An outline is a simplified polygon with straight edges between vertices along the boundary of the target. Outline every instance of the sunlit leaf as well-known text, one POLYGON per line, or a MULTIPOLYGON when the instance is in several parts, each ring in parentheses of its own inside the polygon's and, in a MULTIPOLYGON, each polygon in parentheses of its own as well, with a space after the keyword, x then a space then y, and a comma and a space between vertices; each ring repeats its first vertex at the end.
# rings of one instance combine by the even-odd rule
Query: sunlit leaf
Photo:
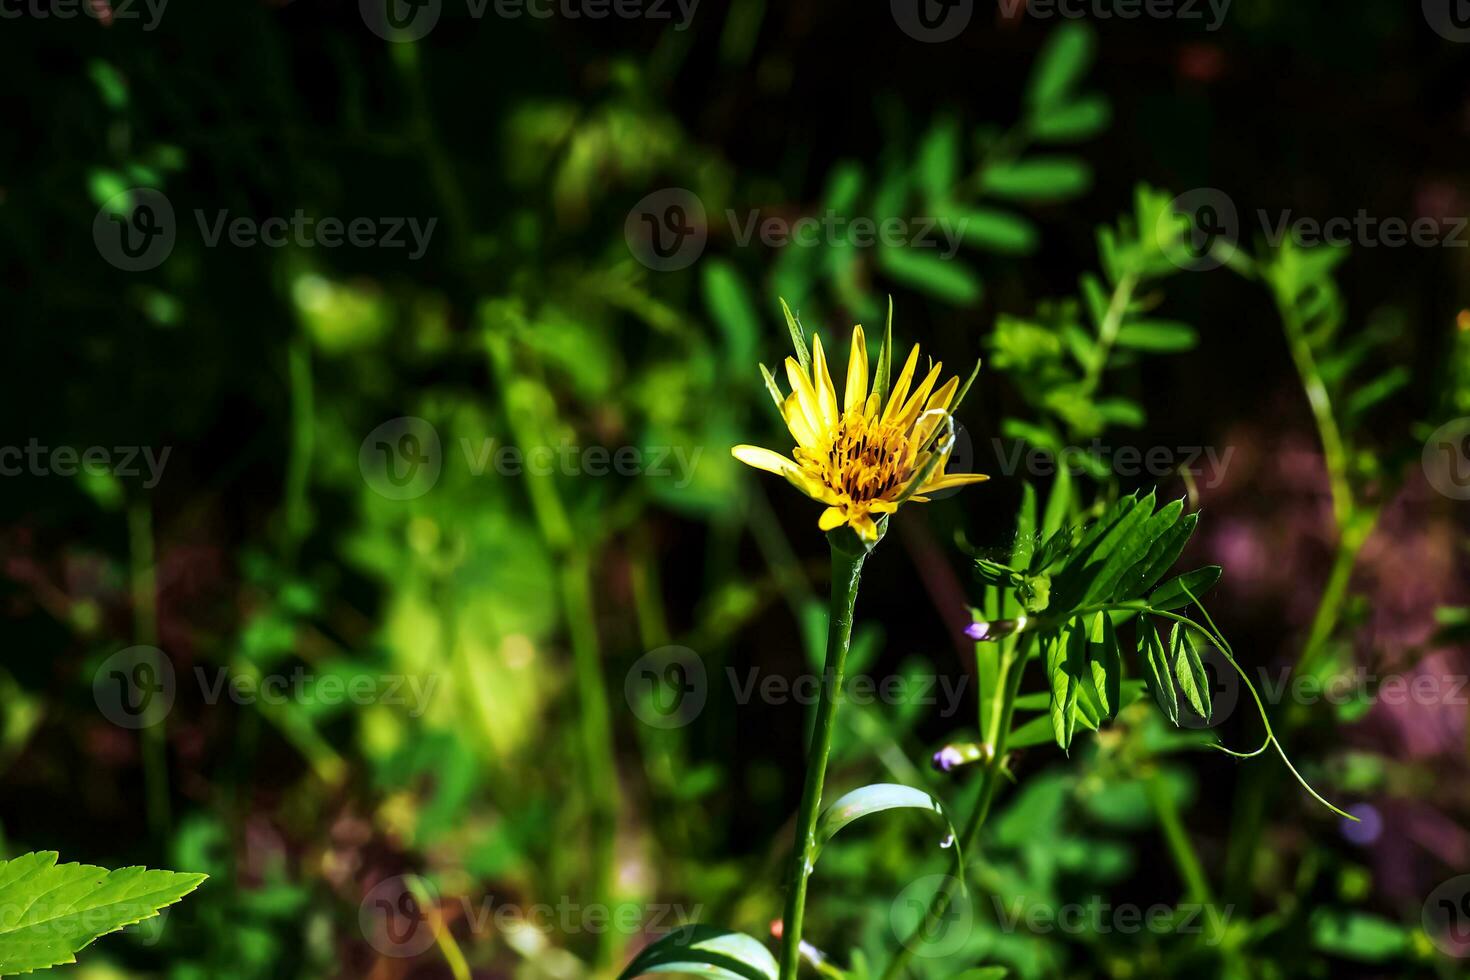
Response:
POLYGON ((768 949, 757 940, 745 934, 706 925, 687 925, 674 930, 643 949, 618 977, 623 980, 651 973, 685 973, 705 976, 734 978, 738 980, 775 980, 779 971, 776 961, 768 949))

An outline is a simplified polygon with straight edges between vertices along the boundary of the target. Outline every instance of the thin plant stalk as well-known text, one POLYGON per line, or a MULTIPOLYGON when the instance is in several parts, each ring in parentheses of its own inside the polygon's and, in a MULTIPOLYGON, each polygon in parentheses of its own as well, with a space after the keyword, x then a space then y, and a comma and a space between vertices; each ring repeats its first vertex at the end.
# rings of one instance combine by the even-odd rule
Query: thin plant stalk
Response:
MULTIPOLYGON (((994 689, 990 695, 990 709, 983 714, 988 723, 982 728, 988 755, 981 774, 982 784, 979 798, 960 836, 961 853, 970 854, 989 813, 1003 775, 1006 744, 1025 663, 1030 653, 1032 638, 1028 635, 1018 641, 1009 641, 1002 647, 994 689)), ((884 980, 890 980, 900 975, 922 941, 943 920, 960 882, 950 877, 933 897, 924 918, 899 947, 883 974, 884 980)))
POLYGON ((779 980, 794 980, 798 969, 805 900, 815 847, 815 835, 826 769, 830 752, 838 702, 841 694, 861 570, 866 554, 861 550, 849 552, 834 539, 831 543, 831 588, 826 657, 818 707, 813 730, 791 861, 789 888, 783 920, 779 980))

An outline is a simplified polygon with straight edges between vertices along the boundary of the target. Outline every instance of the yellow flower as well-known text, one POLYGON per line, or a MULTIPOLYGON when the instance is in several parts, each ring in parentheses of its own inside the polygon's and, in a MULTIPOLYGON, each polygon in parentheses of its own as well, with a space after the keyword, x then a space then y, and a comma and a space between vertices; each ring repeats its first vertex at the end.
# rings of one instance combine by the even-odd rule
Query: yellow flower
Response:
POLYGON ((732 456, 748 465, 783 476, 811 498, 829 505, 818 521, 823 532, 849 524, 869 546, 880 537, 877 521, 908 500, 927 501, 926 493, 987 480, 986 474, 944 474, 954 439, 952 417, 959 381, 955 376, 935 389, 943 365, 935 362, 921 382, 913 387, 920 350, 916 343, 889 391, 888 381, 891 341, 884 339, 873 387, 869 388, 867 350, 862 325, 854 326, 843 397, 840 405, 819 336, 813 335, 809 359, 801 329, 788 310, 787 317, 800 360, 788 356, 784 364, 792 393, 783 396, 769 371, 765 371, 767 384, 796 443, 790 459, 768 449, 747 445, 734 446, 732 456))

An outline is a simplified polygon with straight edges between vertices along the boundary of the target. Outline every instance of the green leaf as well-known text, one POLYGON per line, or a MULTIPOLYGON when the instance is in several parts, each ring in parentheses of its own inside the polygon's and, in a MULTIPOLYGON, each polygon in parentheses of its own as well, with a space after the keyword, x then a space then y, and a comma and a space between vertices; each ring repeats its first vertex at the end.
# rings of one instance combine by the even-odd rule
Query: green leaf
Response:
POLYGON ((966 242, 977 247, 1002 254, 1026 255, 1033 253, 1039 242, 1039 234, 1035 225, 1024 216, 1008 211, 991 208, 974 208, 947 215, 966 242))
POLYGON ((707 925, 687 925, 674 930, 643 949, 618 977, 623 980, 651 973, 682 973, 747 980, 776 980, 779 970, 776 960, 764 945, 748 935, 707 925))
POLYGON ((890 783, 879 783, 868 785, 846 793, 826 808, 819 817, 814 833, 818 851, 840 830, 862 817, 893 809, 918 809, 934 812, 942 818, 951 836, 948 845, 955 849, 959 877, 963 880, 963 862, 955 829, 942 804, 928 793, 910 786, 890 783))
POLYGON ((1052 693, 1049 711, 1054 737, 1060 747, 1067 751, 1075 731, 1077 701, 1086 659, 1086 638, 1084 625, 1078 622, 1063 629, 1047 646, 1045 651, 1047 671, 1052 693))
POLYGON ((703 265, 702 287, 705 305, 724 336, 726 350, 732 362, 746 365, 755 358, 760 332, 760 318, 746 286, 735 267, 726 260, 715 258, 703 265))
POLYGON ((1041 51, 1029 80, 1025 96, 1025 104, 1033 109, 1048 106, 1063 100, 1087 71, 1094 57, 1095 41, 1092 30, 1084 24, 1072 22, 1063 25, 1051 34, 1041 51))
POLYGON ((899 246, 882 248, 879 253, 879 263, 885 272, 893 278, 920 291, 960 306, 978 304, 983 292, 981 281, 968 267, 952 258, 946 259, 937 250, 899 246))
POLYGON ((1121 698, 1121 660, 1116 633, 1111 619, 1106 613, 1100 612, 1095 617, 1089 635, 1087 652, 1092 681, 1099 706, 1105 718, 1112 718, 1119 709, 1121 698))
POLYGON ((986 168, 981 178, 981 190, 988 194, 1008 199, 1031 201, 1059 200, 1079 196, 1091 188, 1092 174, 1090 167, 1078 158, 1062 156, 1036 156, 1024 160, 992 165, 986 168))
POLYGON ((1145 557, 1124 575, 1117 588, 1117 595, 1124 601, 1139 597, 1161 579, 1177 561, 1198 522, 1198 512, 1185 516, 1161 535, 1154 543, 1145 557))
POLYGON ((943 200, 956 182, 960 163, 960 131, 957 121, 952 118, 945 118, 936 122, 924 139, 918 152, 915 166, 917 182, 931 200, 943 200))
POLYGON ((1223 569, 1219 566, 1211 565, 1182 574, 1166 582, 1154 590, 1148 597, 1147 602, 1150 608, 1165 611, 1187 606, 1196 598, 1200 597, 1220 579, 1223 569))
POLYGON ((1056 475, 1043 517, 1041 530, 1043 535, 1048 538, 1062 528, 1067 521, 1070 510, 1071 484, 1071 475, 1069 467, 1060 467, 1056 475))
POLYGON ((1117 346, 1128 349, 1150 352, 1177 352, 1192 349, 1198 343, 1198 334, 1192 326, 1178 321, 1156 320, 1141 320, 1127 323, 1120 328, 1116 340, 1117 346))
POLYGON ((1202 661, 1198 647, 1203 637, 1196 631, 1175 623, 1171 632, 1170 643, 1174 668, 1181 689, 1190 705, 1201 718, 1208 722, 1212 713, 1212 702, 1209 678, 1202 661))
POLYGON ((1399 924, 1367 913, 1324 909, 1313 915, 1311 922, 1312 943, 1315 948, 1327 954, 1361 962, 1380 963, 1387 962, 1408 954, 1413 947, 1414 939, 1413 933, 1399 924))
POLYGON ((798 362, 805 373, 810 375, 812 370, 809 352, 805 341, 804 332, 797 317, 793 314, 783 297, 780 303, 786 321, 798 362))
POLYGON ((995 966, 973 968, 965 971, 954 978, 954 980, 1004 980, 1008 975, 1008 971, 1005 967, 995 966))
POLYGON ((1178 725, 1179 713, 1178 702, 1162 641, 1154 627, 1145 621, 1139 624, 1139 655, 1147 668, 1149 685, 1159 706, 1171 723, 1178 725))
POLYGON ((888 299, 885 327, 875 370, 874 382, 872 391, 877 394, 880 408, 886 403, 892 378, 892 354, 893 348, 892 331, 893 304, 891 294, 888 299))
POLYGON ((1030 132, 1037 140, 1045 142, 1074 142, 1088 139, 1104 131, 1111 121, 1111 106, 1105 97, 1093 95, 1079 98, 1069 103, 1047 107, 1038 111, 1030 124, 1030 132))
POLYGON ((78 864, 57 865, 57 852, 29 853, 0 864, 0 975, 19 974, 75 962, 75 954, 100 937, 157 915, 159 910, 182 899, 209 876, 132 867, 109 871, 103 868, 78 864))

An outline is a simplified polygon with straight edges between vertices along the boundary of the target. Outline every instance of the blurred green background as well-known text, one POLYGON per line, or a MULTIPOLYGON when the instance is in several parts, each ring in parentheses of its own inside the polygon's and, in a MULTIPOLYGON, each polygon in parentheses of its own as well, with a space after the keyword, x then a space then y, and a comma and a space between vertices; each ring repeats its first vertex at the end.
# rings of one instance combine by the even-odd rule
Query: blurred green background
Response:
MULTIPOLYGON (((1470 930, 1470 868, 1466 758, 1466 506, 1421 459, 1439 426, 1470 414, 1470 316, 1465 287, 1470 54, 1448 4, 1251 0, 1127 18, 1122 3, 940 5, 728 2, 522 7, 446 0, 382 11, 372 2, 28 3, 5 5, 0 70, 12 95, 0 176, 7 371, 0 544, 5 639, 0 671, 0 843, 7 855, 44 847, 71 861, 207 871, 213 878, 155 927, 104 940, 59 974, 81 977, 610 977, 650 936, 688 919, 769 935, 800 789, 809 703, 742 691, 749 678, 799 678, 821 658, 826 561, 812 502, 729 458, 735 442, 789 449, 757 368, 787 355, 781 296, 842 360, 853 322, 877 330, 892 296, 895 334, 959 370, 987 362, 963 409, 965 464, 992 481, 898 515, 865 574, 851 673, 906 681, 908 695, 844 709, 831 791, 880 779, 926 787, 966 812, 974 784, 930 771, 929 754, 975 725, 966 547, 1007 549, 1025 482, 1045 492, 1051 471, 1007 464, 1016 446, 1169 449, 1155 473, 1097 462, 1077 474, 1089 500, 1152 487, 1204 509, 1188 559, 1227 568, 1211 609, 1253 670, 1348 683, 1343 699, 1280 696, 1268 707, 1304 772, 1365 821, 1351 830, 1285 781, 1276 758, 1237 762, 1168 730, 1144 703, 1066 756, 1045 743, 1021 750, 975 861, 972 906, 909 969, 939 979, 985 964, 1022 976, 1460 977, 1470 945, 1425 928, 1440 897, 1470 930), (1395 246, 1357 228, 1350 248, 1274 247, 1264 236, 1282 220, 1359 215, 1431 221, 1437 244, 1395 246), (1188 903, 1218 915, 1159 928, 1037 926, 1025 912, 1188 903), (1233 205, 1240 252, 1160 250, 1152 232, 1178 195, 1202 230, 1233 205), (1429 701, 1364 697, 1357 671, 1438 683, 1429 701), (1100 340, 1088 315, 1123 292, 1140 312, 1132 330, 1100 340), (792 245, 747 231, 840 216, 792 245), (163 671, 173 688, 140 718, 135 687, 163 671), (896 222, 893 242, 864 241, 854 218, 896 222)), ((814 881, 805 937, 856 977, 881 970, 907 928, 910 899, 951 860, 921 818, 859 828, 830 848, 814 881)), ((1259 723, 1244 709, 1218 723, 1227 745, 1256 745, 1259 723)))

